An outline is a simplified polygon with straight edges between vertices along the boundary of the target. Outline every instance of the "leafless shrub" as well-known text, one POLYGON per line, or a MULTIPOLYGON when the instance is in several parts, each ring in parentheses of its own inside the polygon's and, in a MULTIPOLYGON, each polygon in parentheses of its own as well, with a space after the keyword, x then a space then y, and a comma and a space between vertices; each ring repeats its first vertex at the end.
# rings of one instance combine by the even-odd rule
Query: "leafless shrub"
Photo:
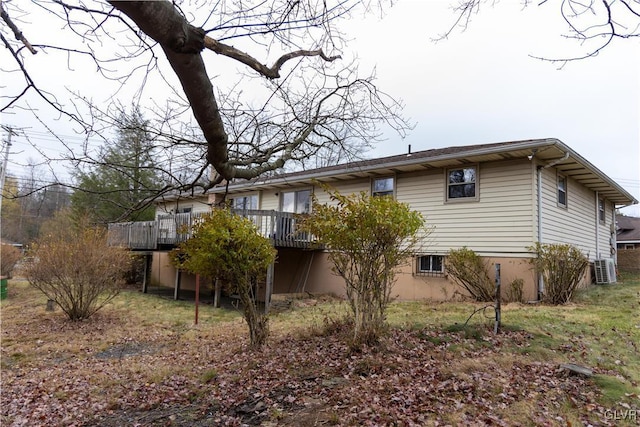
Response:
POLYGON ((524 286, 524 280, 519 278, 515 278, 509 285, 507 292, 507 302, 524 302, 524 294, 523 290, 524 286))
MULTIPOLYGON (((128 271, 131 258, 126 250, 107 246, 106 230, 102 228, 92 227, 85 224, 65 227, 58 223, 58 227, 51 227, 50 232, 37 240, 30 252, 34 260, 25 267, 25 274, 30 283, 59 305, 69 319, 75 321, 88 318, 118 295, 124 283, 124 274, 128 271)), ((65 222, 65 219, 58 219, 58 222, 65 222)))
POLYGON ((448 272, 460 286, 467 290, 473 299, 477 301, 490 302, 495 299, 495 289, 494 282, 490 279, 487 264, 472 250, 465 247, 457 250, 451 250, 446 259, 446 268, 448 272))
POLYGON ((572 245, 564 244, 542 244, 538 243, 532 249, 537 253, 537 257, 531 261, 538 274, 541 275, 544 283, 543 301, 550 304, 558 305, 568 303, 572 298, 575 291, 584 275, 589 263, 588 258, 578 249, 572 245))
POLYGON ((16 265, 22 256, 20 250, 11 245, 3 244, 0 247, 0 276, 6 276, 11 277, 14 269, 16 265))

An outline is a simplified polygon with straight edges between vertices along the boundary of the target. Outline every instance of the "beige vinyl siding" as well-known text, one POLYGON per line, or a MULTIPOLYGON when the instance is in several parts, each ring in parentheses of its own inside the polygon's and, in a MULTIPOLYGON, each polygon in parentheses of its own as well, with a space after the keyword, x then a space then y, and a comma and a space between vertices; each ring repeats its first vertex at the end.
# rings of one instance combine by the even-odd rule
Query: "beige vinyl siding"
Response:
MULTIPOLYGON (((366 178, 353 179, 355 180, 334 182, 330 184, 332 188, 336 189, 343 195, 350 195, 364 191, 370 194, 371 186, 371 180, 366 178)), ((329 196, 321 187, 317 186, 314 188, 314 192, 319 204, 331 203, 329 196)))
MULTIPOLYGON (((427 227, 433 227, 431 234, 423 237, 420 252, 444 254, 453 248, 469 247, 481 255, 510 254, 516 256, 529 256, 528 248, 533 244, 534 226, 533 205, 532 166, 530 161, 506 161, 478 165, 478 201, 446 203, 445 199, 446 171, 442 168, 416 173, 395 175, 396 196, 397 200, 410 204, 412 208, 421 212, 425 218, 427 227)), ((346 195, 363 191, 369 192, 371 188, 371 178, 349 180, 330 184, 342 194, 346 195)), ((262 192, 261 209, 279 209, 279 194, 281 190, 268 190, 262 192)), ((319 203, 330 203, 329 196, 318 186, 314 186, 314 192, 319 203)), ((308 186, 287 188, 287 191, 308 188, 308 186)))
POLYGON ((211 206, 209 206, 203 199, 202 201, 194 202, 192 205, 192 213, 201 213, 210 212, 211 210, 211 206))
MULTIPOLYGON (((558 206, 557 199, 557 172, 555 168, 542 169, 542 243, 560 243, 574 245, 592 260, 597 257, 596 248, 596 237, 597 205, 595 193, 567 177, 567 208, 558 206)), ((611 217, 608 213, 605 224, 598 224, 600 252, 607 251, 609 246, 608 240, 611 217)))
POLYGON ((259 210, 279 210, 279 190, 263 190, 259 192, 259 210))
POLYGON ((446 172, 442 169, 429 171, 420 175, 400 176, 397 181, 397 197, 399 201, 410 203, 413 208, 422 212, 428 225, 434 226, 432 233, 426 240, 427 246, 424 251, 431 253, 445 253, 450 250, 466 246, 482 255, 497 254, 509 254, 525 256, 529 253, 527 249, 533 243, 531 239, 533 227, 532 204, 531 161, 506 161, 478 165, 478 201, 446 203, 445 198, 446 172))
POLYGON ((204 197, 193 199, 186 199, 178 201, 168 202, 163 203, 157 205, 156 212, 156 218, 161 215, 164 215, 177 212, 178 211, 185 208, 191 208, 193 213, 209 212, 212 209, 208 203, 208 196, 202 196, 204 197))
MULTIPOLYGON (((605 199, 605 223, 598 223, 598 232, 599 254, 594 254, 599 258, 610 258, 614 256, 611 252, 612 227, 615 220, 615 208, 612 203, 605 199)), ((615 226, 613 229, 615 234, 615 226)))

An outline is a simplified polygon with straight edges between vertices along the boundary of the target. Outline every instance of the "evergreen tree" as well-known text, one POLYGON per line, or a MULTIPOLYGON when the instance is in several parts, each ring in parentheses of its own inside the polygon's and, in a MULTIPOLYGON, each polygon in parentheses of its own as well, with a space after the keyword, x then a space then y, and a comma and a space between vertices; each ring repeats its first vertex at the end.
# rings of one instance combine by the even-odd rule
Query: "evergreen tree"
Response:
POLYGON ((103 223, 118 221, 138 221, 152 219, 154 215, 153 207, 145 204, 145 200, 155 194, 161 183, 158 170, 153 159, 153 141, 148 132, 148 122, 143 117, 139 109, 134 108, 129 116, 122 112, 118 126, 117 137, 113 144, 102 148, 95 162, 91 163, 87 170, 79 170, 74 175, 77 188, 72 197, 72 206, 75 211, 82 214, 89 214, 95 221, 103 223))

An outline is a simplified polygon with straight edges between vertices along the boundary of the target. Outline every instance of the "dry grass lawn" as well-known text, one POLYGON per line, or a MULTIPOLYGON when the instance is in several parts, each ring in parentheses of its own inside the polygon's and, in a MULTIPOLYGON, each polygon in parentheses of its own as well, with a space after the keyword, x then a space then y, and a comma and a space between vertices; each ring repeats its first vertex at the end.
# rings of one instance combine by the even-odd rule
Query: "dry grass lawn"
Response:
POLYGON ((640 276, 626 275, 619 284, 594 287, 580 294, 575 303, 562 307, 510 304, 503 307, 503 333, 492 335, 493 320, 480 313, 462 326, 477 305, 470 303, 395 302, 389 310, 390 331, 379 346, 354 353, 346 343, 349 331, 342 320, 346 307, 342 302, 326 299, 301 301, 292 310, 272 316, 270 342, 261 353, 247 349, 247 329, 238 311, 200 307, 200 324, 194 325, 194 304, 173 301, 129 289, 88 321, 69 323, 60 310, 46 312, 46 298, 23 281, 9 281, 9 298, 1 302, 1 426, 203 426, 226 425, 502 425, 506 426, 569 425, 640 425, 640 276), (591 368, 595 374, 591 379, 572 375, 558 366, 570 362, 591 368))

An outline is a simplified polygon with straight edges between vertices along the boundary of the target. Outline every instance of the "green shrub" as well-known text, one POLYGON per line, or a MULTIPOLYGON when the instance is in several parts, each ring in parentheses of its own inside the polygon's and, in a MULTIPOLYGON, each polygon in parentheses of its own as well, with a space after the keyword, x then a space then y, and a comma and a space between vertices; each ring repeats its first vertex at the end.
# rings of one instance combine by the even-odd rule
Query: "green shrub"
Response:
POLYGON ((467 290, 474 300, 484 302, 489 302, 495 300, 495 286, 494 281, 489 276, 489 270, 487 264, 472 250, 465 247, 457 250, 451 249, 446 259, 446 268, 449 275, 453 277, 454 281, 467 290))
POLYGON ((568 303, 572 298, 575 290, 584 276, 586 270, 589 264, 588 258, 577 248, 568 244, 542 244, 538 243, 531 249, 537 253, 537 257, 531 261, 538 275, 542 277, 544 285, 543 301, 550 304, 558 305, 568 303))
POLYGON ((314 211, 303 221, 302 228, 316 236, 324 244, 330 248, 328 255, 333 265, 333 270, 344 279, 346 295, 350 306, 353 323, 353 347, 357 348, 362 344, 375 344, 385 329, 385 312, 391 299, 391 290, 396 278, 397 269, 409 259, 417 242, 417 233, 421 230, 428 233, 424 228, 424 220, 418 212, 412 211, 407 204, 399 202, 392 197, 374 197, 363 192, 347 196, 341 195, 338 191, 325 187, 334 205, 314 203, 314 211))
POLYGON ((269 266, 275 261, 276 253, 269 240, 258 233, 255 226, 251 220, 234 214, 228 209, 214 209, 203 221, 195 225, 192 238, 182 243, 172 254, 172 261, 175 266, 186 271, 212 279, 219 279, 230 293, 237 293, 243 306, 243 314, 249 328, 251 346, 258 349, 266 342, 268 335, 268 317, 259 310, 255 293, 256 283, 265 278, 269 266))

